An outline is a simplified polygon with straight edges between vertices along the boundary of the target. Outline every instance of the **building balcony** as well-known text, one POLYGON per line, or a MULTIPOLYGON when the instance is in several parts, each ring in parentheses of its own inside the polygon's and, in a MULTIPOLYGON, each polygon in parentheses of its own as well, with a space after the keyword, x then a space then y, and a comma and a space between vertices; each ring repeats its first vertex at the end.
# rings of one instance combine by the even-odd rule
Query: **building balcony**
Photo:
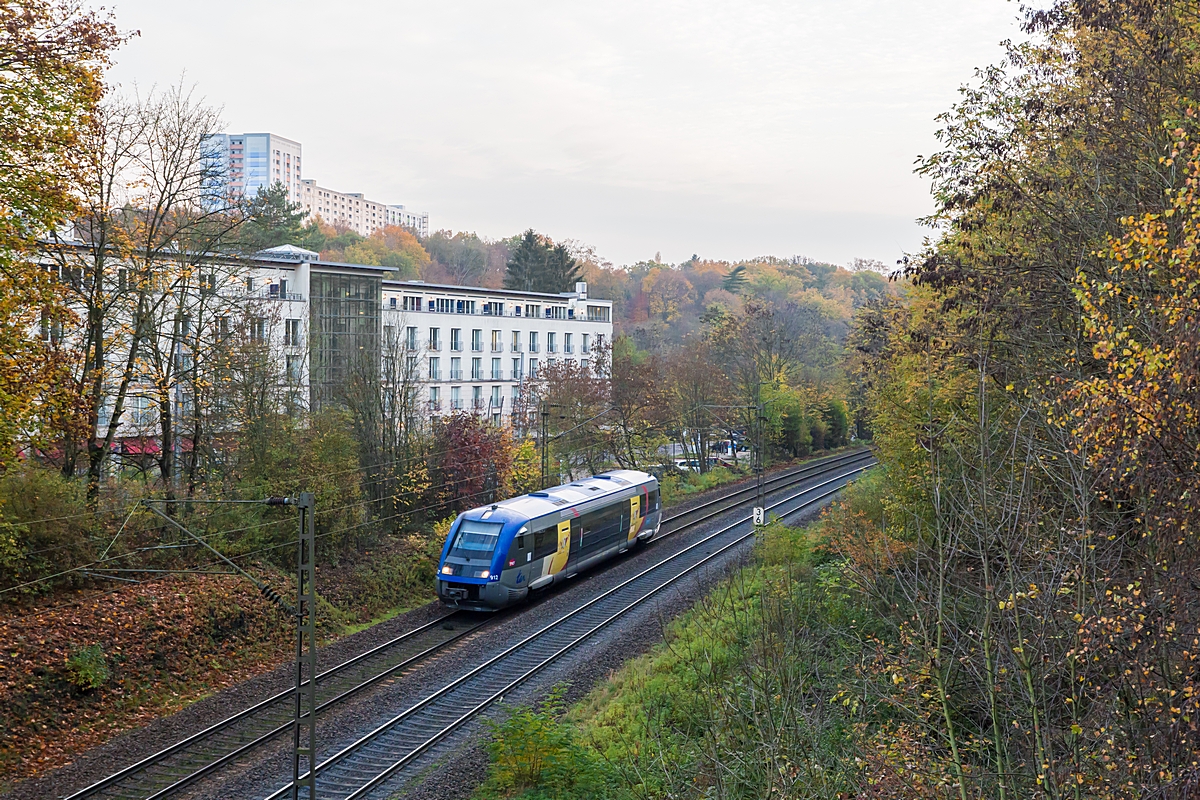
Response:
POLYGON ((581 349, 581 351, 580 351, 582 355, 586 355, 590 353, 591 349, 589 345, 584 345, 581 349))
POLYGON ((491 344, 491 352, 495 353, 499 353, 504 352, 504 348, 502 344, 496 343, 491 344))
POLYGON ((483 374, 482 370, 478 371, 473 371, 471 375, 471 381, 480 381, 484 380, 483 374))
POLYGON ((440 352, 442 348, 440 340, 428 340, 426 346, 427 350, 436 352, 440 352))
POLYGON ((557 345, 552 344, 547 346, 546 353, 558 353, 557 345))
POLYGON ((464 408, 462 399, 452 399, 451 402, 451 410, 461 410, 464 408))
POLYGON ((539 353, 539 344, 534 343, 530 345, 529 350, 530 353, 539 353))
POLYGON ((457 342, 452 342, 450 346, 450 351, 455 352, 463 352, 463 346, 461 342, 455 343, 457 342))
POLYGON ((457 370, 449 370, 449 381, 461 381, 462 379, 463 373, 461 369, 457 370))
POLYGON ((442 402, 439 400, 431 400, 428 404, 429 412, 439 412, 442 408, 442 402))
POLYGON ((519 343, 515 343, 510 346, 510 351, 514 353, 522 353, 522 345, 519 343))
POLYGON ((472 352, 483 352, 483 348, 482 343, 473 343, 471 348, 472 352))
POLYGON ((491 374, 491 381, 504 381, 504 375, 503 371, 499 370, 493 370, 491 374))
POLYGON ((563 352, 567 354, 574 354, 574 345, 570 344, 566 344, 563 348, 563 352))
POLYGON ((473 398, 473 410, 483 410, 487 407, 486 402, 483 398, 473 398))
POLYGON ((441 381, 441 370, 430 370, 429 373, 428 380, 433 381, 441 381))

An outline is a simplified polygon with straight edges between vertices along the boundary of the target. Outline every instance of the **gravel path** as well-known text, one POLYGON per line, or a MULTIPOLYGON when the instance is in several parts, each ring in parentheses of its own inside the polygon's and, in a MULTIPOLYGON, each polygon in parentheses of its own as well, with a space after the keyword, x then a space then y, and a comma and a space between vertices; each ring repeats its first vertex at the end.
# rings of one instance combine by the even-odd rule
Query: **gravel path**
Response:
MULTIPOLYGON (((412 673, 386 681, 321 720, 322 758, 333 753, 365 731, 442 686, 446 675, 457 674, 480 659, 482 652, 493 653, 574 607, 598 588, 598 578, 606 586, 620 581, 713 530, 734 511, 695 529, 668 539, 574 581, 539 602, 497 617, 505 624, 489 625, 427 662, 412 673)), ((273 671, 197 702, 180 712, 123 735, 81 756, 76 762, 19 785, 0 800, 22 800, 63 797, 220 720, 245 707, 293 685, 292 665, 286 664, 273 671)), ((642 653, 661 640, 665 624, 692 605, 696 599, 748 554, 748 548, 737 548, 717 564, 681 582, 644 608, 631 612, 520 689, 506 702, 530 702, 563 680, 571 683, 570 699, 578 698, 628 659, 642 653)), ((413 790, 412 797, 468 797, 485 775, 487 760, 477 722, 424 758, 440 760, 450 755, 447 764, 428 774, 436 776, 413 790)), ((256 751, 251 758, 192 790, 188 796, 202 798, 261 797, 290 773, 290 741, 281 741, 256 751)), ((321 669, 330 667, 446 613, 434 602, 328 645, 320 651, 321 669)), ((692 508, 732 488, 728 485, 689 497, 668 510, 676 512, 692 508)))

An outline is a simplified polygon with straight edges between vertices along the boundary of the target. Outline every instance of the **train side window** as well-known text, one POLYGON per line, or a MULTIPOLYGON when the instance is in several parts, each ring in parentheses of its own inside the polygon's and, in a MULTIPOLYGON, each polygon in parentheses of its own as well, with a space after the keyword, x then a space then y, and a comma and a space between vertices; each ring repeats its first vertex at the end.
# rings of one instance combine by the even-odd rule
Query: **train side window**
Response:
POLYGON ((557 552, 558 548, 557 533, 557 527, 548 527, 534 533, 533 559, 538 559, 557 552))
POLYGON ((659 493, 658 489, 654 489, 649 494, 649 498, 647 508, 647 513, 649 513, 658 510, 659 504, 659 493))

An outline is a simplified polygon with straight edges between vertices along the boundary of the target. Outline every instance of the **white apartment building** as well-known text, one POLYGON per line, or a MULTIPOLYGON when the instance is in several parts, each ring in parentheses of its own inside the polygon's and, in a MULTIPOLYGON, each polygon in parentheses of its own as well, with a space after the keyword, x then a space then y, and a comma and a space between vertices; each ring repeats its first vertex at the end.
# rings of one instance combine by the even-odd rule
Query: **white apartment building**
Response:
POLYGON ((318 217, 330 224, 349 228, 365 237, 386 226, 401 226, 413 229, 421 236, 429 235, 429 216, 427 212, 412 211, 402 204, 385 204, 367 200, 362 193, 345 193, 317 185, 316 181, 302 179, 301 143, 270 133, 221 134, 207 135, 209 156, 222 165, 231 194, 249 197, 255 196, 260 188, 267 188, 278 182, 286 187, 289 201, 300 205, 310 217, 318 217))
POLYGON ((313 180, 303 180, 301 202, 305 211, 311 216, 318 217, 330 224, 347 227, 367 238, 376 231, 389 226, 401 226, 413 229, 421 236, 427 236, 429 227, 428 213, 410 211, 403 205, 389 205, 367 200, 362 193, 346 193, 320 186, 313 180))
POLYGON ((545 366, 561 361, 572 361, 586 366, 612 334, 612 302, 588 298, 586 283, 577 283, 575 292, 552 294, 383 280, 383 342, 398 342, 419 380, 432 417, 460 412, 484 415, 497 425, 508 421, 520 407, 525 388, 545 366))
POLYGON ((205 138, 211 149, 211 155, 221 163, 228 178, 229 187, 234 194, 249 197, 255 196, 260 188, 265 189, 278 182, 287 189, 289 202, 298 203, 302 202, 301 183, 301 155, 302 147, 300 143, 271 133, 246 133, 242 134, 212 134, 205 138))
MULTIPOLYGON (((319 254, 286 244, 248 258, 206 257, 198 267, 202 277, 194 296, 175 298, 189 320, 197 303, 206 296, 205 327, 183 323, 197 340, 240 334, 266 344, 288 402, 299 407, 338 404, 351 373, 366 363, 379 370, 387 359, 406 358, 422 411, 432 418, 462 412, 483 416, 495 424, 511 423, 528 385, 546 365, 568 360, 587 365, 612 334, 612 302, 588 298, 586 283, 577 284, 575 292, 551 294, 384 280, 391 268, 320 261, 319 254)), ((149 378, 130 387, 116 445, 118 455, 159 453, 161 434, 154 382, 149 378)), ((186 421, 197 409, 186 381, 180 381, 172 400, 178 447, 188 447, 186 421)), ((192 339, 173 355, 182 370, 191 366, 192 339)), ((98 426, 106 429, 114 406, 115 393, 103 407, 98 426)), ((116 343, 107 353, 119 366, 126 352, 116 343)), ((54 333, 48 329, 31 333, 49 338, 54 333)), ((169 314, 162 321, 170 330, 169 314)))

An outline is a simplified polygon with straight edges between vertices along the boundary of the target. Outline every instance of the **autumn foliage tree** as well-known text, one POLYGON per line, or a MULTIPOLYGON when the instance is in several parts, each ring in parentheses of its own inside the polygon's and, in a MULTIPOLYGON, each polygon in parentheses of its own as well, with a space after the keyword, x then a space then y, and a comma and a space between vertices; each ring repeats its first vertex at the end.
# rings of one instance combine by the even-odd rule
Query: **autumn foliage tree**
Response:
POLYGON ((0 129, 0 277, 0 472, 11 462, 18 435, 36 435, 45 424, 46 412, 72 414, 72 400, 58 392, 65 369, 59 354, 42 339, 30 339, 29 332, 38 327, 40 317, 46 319, 47 331, 70 315, 57 288, 32 256, 37 241, 70 218, 76 208, 76 194, 82 170, 78 150, 80 139, 92 124, 103 93, 102 75, 113 51, 126 39, 106 13, 86 10, 80 3, 48 0, 9 0, 0 4, 0 112, 5 120, 0 129))

